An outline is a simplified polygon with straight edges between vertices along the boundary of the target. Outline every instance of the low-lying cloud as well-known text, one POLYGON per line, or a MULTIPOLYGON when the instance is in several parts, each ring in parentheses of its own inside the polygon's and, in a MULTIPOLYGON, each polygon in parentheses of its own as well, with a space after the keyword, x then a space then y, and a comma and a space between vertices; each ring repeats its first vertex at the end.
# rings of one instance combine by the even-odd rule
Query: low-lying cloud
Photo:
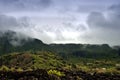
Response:
POLYGON ((26 41, 30 40, 29 35, 22 34, 22 32, 23 34, 22 29, 25 29, 29 27, 29 29, 31 25, 30 24, 27 18, 26 17, 20 18, 18 19, 12 16, 8 16, 3 14, 0 14, 0 37, 4 36, 8 36, 6 37, 8 38, 10 43, 15 46, 19 46, 24 44, 23 40, 24 41, 26 41))

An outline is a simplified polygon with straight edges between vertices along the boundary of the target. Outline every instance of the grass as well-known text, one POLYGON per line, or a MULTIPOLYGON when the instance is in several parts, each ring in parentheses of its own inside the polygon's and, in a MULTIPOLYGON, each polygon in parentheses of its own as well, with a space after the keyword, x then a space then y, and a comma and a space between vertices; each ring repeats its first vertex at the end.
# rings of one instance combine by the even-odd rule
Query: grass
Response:
POLYGON ((84 58, 78 57, 80 58, 72 57, 70 59, 69 57, 69 62, 71 62, 71 63, 76 65, 76 69, 81 70, 88 72, 99 72, 97 73, 102 72, 106 73, 104 72, 111 73, 120 73, 120 70, 117 69, 120 69, 120 66, 116 66, 116 64, 120 64, 119 60, 120 62, 120 59, 113 59, 115 58, 111 59, 98 59, 84 58))
MULTIPOLYGON (((60 68, 66 66, 67 64, 63 59, 53 53, 49 52, 42 51, 42 52, 39 51, 35 53, 34 54, 29 51, 21 53, 13 53, 6 55, 0 57, 0 58, 2 61, 2 65, 5 65, 6 67, 13 68, 18 69, 20 68, 24 70, 29 70, 44 69, 51 69, 60 68)), ((5 66, 1 67, 4 68, 4 67, 5 66)), ((4 69, 7 70, 6 68, 4 69)), ((13 70, 15 69, 11 69, 13 70)))

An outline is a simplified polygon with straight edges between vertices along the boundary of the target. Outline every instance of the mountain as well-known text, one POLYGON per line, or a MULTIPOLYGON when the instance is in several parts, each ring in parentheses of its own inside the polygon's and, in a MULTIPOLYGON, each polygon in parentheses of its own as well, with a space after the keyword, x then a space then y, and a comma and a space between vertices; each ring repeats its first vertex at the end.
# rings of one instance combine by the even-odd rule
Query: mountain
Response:
POLYGON ((1 55, 4 54, 15 52, 34 51, 32 52, 39 51, 47 51, 55 53, 61 56, 66 59, 73 57, 77 57, 80 58, 78 57, 91 58, 114 58, 119 57, 119 53, 118 50, 115 49, 111 47, 107 44, 96 45, 86 44, 46 44, 44 43, 40 40, 33 38, 31 38, 22 34, 11 31, 10 31, 3 33, 1 37, 0 35, 0 53, 1 55))
POLYGON ((18 52, 27 51, 32 49, 33 50, 37 50, 35 49, 40 50, 41 50, 45 48, 46 44, 45 44, 41 41, 37 39, 31 38, 27 36, 23 35, 25 34, 17 33, 12 31, 8 31, 3 33, 1 31, 2 35, 0 37, 0 54, 4 54, 14 52, 18 52))

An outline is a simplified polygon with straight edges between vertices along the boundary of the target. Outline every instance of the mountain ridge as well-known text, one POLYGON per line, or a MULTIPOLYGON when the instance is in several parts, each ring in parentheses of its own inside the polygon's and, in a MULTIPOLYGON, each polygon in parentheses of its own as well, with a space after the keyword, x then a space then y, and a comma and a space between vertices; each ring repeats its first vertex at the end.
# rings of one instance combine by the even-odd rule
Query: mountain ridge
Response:
POLYGON ((46 44, 41 41, 41 40, 33 38, 27 37, 19 34, 18 36, 17 33, 12 31, 9 31, 4 34, 6 35, 2 35, 0 38, 0 55, 3 54, 5 54, 15 52, 31 51, 45 51, 56 52, 54 53, 58 54, 63 57, 69 57, 73 56, 78 57, 93 57, 91 58, 102 57, 100 58, 104 57, 108 57, 108 56, 112 57, 116 57, 118 56, 118 52, 117 51, 119 50, 114 49, 107 44, 96 45, 92 44, 93 45, 89 44, 72 44, 74 43, 66 44, 46 44), (10 43, 12 42, 8 40, 16 41, 14 40, 17 40, 19 44, 20 41, 20 45, 15 46, 10 43), (19 36, 22 38, 21 40, 19 37, 19 36))

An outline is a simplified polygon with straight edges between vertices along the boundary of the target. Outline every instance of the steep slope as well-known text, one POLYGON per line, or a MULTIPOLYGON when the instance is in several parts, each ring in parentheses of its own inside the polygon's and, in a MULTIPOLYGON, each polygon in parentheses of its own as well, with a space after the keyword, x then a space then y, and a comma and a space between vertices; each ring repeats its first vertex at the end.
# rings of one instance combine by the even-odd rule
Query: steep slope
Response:
POLYGON ((31 50, 44 50, 47 45, 45 44, 41 41, 37 39, 31 38, 20 33, 17 33, 12 31, 8 31, 3 33, 1 31, 0 40, 0 55, 3 54, 14 52, 19 52, 31 50))

